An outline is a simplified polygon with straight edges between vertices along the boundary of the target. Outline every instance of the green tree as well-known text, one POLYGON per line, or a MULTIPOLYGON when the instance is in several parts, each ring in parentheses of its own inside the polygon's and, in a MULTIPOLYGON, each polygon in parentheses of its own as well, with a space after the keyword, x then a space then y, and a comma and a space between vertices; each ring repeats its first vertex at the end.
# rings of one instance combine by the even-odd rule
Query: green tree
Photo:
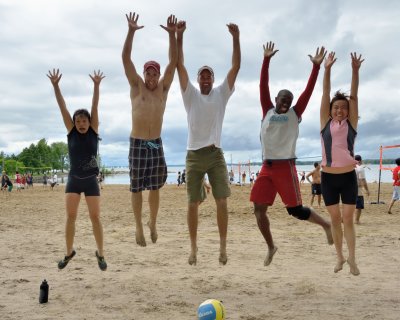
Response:
POLYGON ((64 172, 64 170, 69 168, 68 146, 66 143, 62 142, 56 142, 51 144, 51 155, 53 168, 61 171, 64 172))

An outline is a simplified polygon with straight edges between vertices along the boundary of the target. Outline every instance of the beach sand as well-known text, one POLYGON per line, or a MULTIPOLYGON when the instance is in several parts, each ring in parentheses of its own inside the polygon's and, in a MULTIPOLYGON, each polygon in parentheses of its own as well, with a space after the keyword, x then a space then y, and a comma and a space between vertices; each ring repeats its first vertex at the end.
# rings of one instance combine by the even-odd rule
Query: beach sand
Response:
MULTIPOLYGON (((162 189, 158 225, 158 243, 151 243, 149 231, 145 226, 147 248, 136 246, 134 234, 134 220, 130 202, 130 193, 127 185, 105 185, 102 191, 102 217, 105 239, 105 255, 109 270, 103 272, 99 270, 95 256, 95 244, 85 202, 81 201, 76 227, 75 247, 77 254, 64 270, 57 270, 57 262, 65 255, 64 232, 65 211, 64 186, 60 185, 52 191, 39 185, 19 193, 14 190, 9 198, 0 194, 0 319, 196 319, 197 305, 209 298, 221 300, 226 308, 226 319, 260 320, 271 319, 400 319, 400 206, 396 202, 392 216, 386 213, 392 189, 390 184, 381 185, 381 198, 386 204, 367 204, 361 218, 361 225, 356 225, 357 237, 356 252, 361 275, 351 276, 347 263, 339 273, 333 273, 336 260, 334 247, 328 245, 321 227, 289 217, 278 196, 270 211, 271 227, 278 250, 270 266, 264 267, 263 262, 266 255, 266 245, 257 227, 249 197, 250 187, 232 186, 232 195, 229 199, 228 262, 225 266, 218 265, 219 243, 214 202, 211 196, 200 206, 198 240, 199 249, 197 266, 191 266, 187 263, 190 248, 186 219, 186 189, 169 184, 162 189), (48 304, 38 304, 39 285, 46 278, 50 286, 49 300, 48 304)), ((302 190, 304 204, 309 204, 310 185, 304 183, 302 190)), ((377 184, 369 184, 372 202, 377 200, 377 184)), ((147 222, 149 210, 145 200, 143 223, 147 222)), ((322 207, 320 213, 328 219, 328 212, 322 207)))

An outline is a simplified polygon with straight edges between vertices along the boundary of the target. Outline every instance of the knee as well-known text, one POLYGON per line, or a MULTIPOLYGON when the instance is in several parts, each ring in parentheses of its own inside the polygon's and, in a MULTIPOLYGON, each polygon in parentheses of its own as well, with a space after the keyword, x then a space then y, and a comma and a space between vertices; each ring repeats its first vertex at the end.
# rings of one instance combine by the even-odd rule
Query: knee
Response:
POLYGON ((301 205, 300 206, 292 207, 287 207, 286 209, 289 215, 293 216, 298 219, 301 220, 308 220, 311 214, 311 210, 308 208, 301 205))
POLYGON ((260 220, 262 217, 266 217, 266 214, 268 206, 266 205, 262 205, 254 203, 254 213, 256 217, 257 220, 260 220))

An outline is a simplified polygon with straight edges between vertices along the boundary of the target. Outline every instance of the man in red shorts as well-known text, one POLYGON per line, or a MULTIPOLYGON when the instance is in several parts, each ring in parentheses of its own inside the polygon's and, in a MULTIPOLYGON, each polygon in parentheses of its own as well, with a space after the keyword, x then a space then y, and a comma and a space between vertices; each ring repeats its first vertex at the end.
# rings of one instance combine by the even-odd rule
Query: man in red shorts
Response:
POLYGON ((296 144, 299 132, 299 123, 310 98, 318 76, 319 69, 326 52, 324 48, 318 48, 314 57, 309 55, 313 68, 306 88, 299 98, 295 106, 291 108, 293 95, 290 91, 285 89, 280 91, 275 99, 276 107, 272 103, 269 90, 269 77, 268 72, 270 60, 278 50, 274 50, 274 43, 270 42, 264 47, 264 57, 260 80, 260 97, 263 114, 261 133, 261 137, 263 156, 263 165, 259 175, 252 189, 250 199, 254 204, 254 211, 258 226, 268 246, 268 253, 263 265, 269 266, 277 249, 273 241, 267 211, 268 207, 273 204, 278 192, 289 214, 300 220, 305 220, 320 225, 325 230, 329 244, 333 244, 330 223, 317 214, 313 209, 303 206, 295 162, 295 154, 296 144))

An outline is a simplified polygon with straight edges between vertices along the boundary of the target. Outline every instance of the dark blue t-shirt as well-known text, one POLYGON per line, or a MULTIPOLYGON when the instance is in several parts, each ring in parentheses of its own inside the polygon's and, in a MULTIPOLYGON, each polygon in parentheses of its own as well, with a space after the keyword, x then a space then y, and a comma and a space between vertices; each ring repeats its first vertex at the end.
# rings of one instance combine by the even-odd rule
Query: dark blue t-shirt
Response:
POLYGON ((70 170, 69 174, 83 178, 93 175, 97 175, 99 172, 96 156, 97 156, 98 144, 98 134, 90 126, 86 134, 82 134, 78 132, 75 125, 68 135, 68 147, 70 162, 70 170))

